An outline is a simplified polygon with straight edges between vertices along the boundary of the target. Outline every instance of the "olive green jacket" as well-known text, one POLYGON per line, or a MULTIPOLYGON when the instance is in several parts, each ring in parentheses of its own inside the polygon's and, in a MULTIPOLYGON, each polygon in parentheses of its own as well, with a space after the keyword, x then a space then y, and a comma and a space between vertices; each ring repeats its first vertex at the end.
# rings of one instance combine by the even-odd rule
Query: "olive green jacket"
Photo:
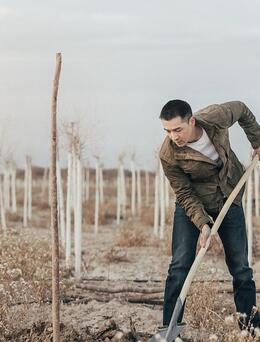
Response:
MULTIPOLYGON (((179 147, 167 136, 162 145, 159 156, 166 176, 176 195, 176 200, 185 210, 187 215, 194 224, 201 230, 203 225, 211 222, 210 213, 219 211, 223 205, 223 198, 228 197, 244 172, 244 168, 230 147, 228 128, 236 122, 242 127, 254 150, 260 146, 260 126, 256 121, 255 117, 244 103, 237 101, 233 101, 218 105, 216 104, 207 107, 195 113, 196 120, 196 124, 204 128, 213 144, 220 157, 217 162, 214 161, 197 151, 187 146, 179 147)), ((234 202, 240 206, 244 189, 244 187, 237 196, 234 202)))

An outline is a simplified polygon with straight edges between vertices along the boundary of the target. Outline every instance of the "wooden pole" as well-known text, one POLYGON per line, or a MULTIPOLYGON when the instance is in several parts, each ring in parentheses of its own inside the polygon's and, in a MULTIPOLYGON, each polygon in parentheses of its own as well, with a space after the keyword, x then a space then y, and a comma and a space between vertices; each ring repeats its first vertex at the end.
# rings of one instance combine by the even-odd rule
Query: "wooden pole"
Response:
POLYGON ((57 132, 57 118, 56 120, 57 112, 57 100, 59 80, 61 68, 61 53, 56 53, 56 64, 55 75, 53 83, 52 104, 51 131, 51 166, 50 170, 51 182, 51 219, 52 241, 52 310, 53 332, 53 342, 60 342, 60 303, 59 280, 59 244, 58 223, 57 200, 57 180, 56 176, 57 132))

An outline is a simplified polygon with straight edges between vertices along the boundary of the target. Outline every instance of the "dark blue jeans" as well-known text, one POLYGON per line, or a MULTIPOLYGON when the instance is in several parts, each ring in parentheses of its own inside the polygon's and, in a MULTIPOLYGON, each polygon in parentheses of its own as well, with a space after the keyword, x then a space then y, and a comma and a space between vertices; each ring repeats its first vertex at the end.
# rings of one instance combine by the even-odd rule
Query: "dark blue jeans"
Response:
MULTIPOLYGON (((256 290, 252 270, 249 266, 248 261, 248 248, 244 214, 242 205, 232 204, 219 228, 218 233, 223 244, 225 255, 225 260, 228 267, 229 271, 233 278, 233 283, 234 299, 237 312, 245 313, 250 317, 252 307, 256 305, 256 290)), ((177 202, 174 217, 172 240, 172 259, 169 268, 165 288, 163 314, 163 324, 168 325, 178 297, 181 291, 184 282, 192 264, 195 258, 197 242, 199 237, 200 232, 187 216, 183 208, 177 202)), ((254 326, 259 326, 260 322, 260 317, 257 312, 252 322, 254 326)), ((178 322, 182 321, 185 303, 184 304, 178 322)), ((218 213, 209 213, 215 221, 218 213)))

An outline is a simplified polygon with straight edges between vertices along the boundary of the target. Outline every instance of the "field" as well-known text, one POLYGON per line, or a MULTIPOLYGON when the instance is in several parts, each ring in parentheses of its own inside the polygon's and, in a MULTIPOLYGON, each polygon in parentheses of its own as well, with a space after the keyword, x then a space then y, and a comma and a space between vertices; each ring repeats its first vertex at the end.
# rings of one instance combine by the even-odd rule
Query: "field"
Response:
MULTIPOLYGON (((65 265, 65 251, 60 248, 61 264, 61 330, 63 341, 146 341, 162 323, 162 309, 164 285, 171 253, 171 223, 174 205, 172 196, 166 217, 166 227, 163 239, 153 236, 153 203, 154 185, 152 180, 148 206, 143 204, 137 216, 133 219, 130 212, 130 175, 126 173, 127 193, 128 197, 126 217, 118 226, 116 222, 116 170, 108 170, 104 172, 104 202, 100 209, 98 234, 94 233, 94 207, 95 203, 94 170, 90 171, 90 199, 83 203, 82 250, 82 273, 80 279, 74 276, 74 260, 69 268, 65 265)), ((33 168, 32 218, 28 223, 28 227, 23 228, 23 170, 17 173, 17 200, 18 212, 14 214, 7 212, 7 233, 1 236, 0 245, 1 258, 0 265, 0 341, 52 341, 51 310, 51 247, 50 210, 48 202, 48 191, 42 192, 43 169, 33 168)), ((253 341, 253 337, 243 336, 238 328, 232 291, 232 280, 225 264, 222 247, 219 241, 206 255, 189 293, 187 301, 184 319, 187 323, 182 332, 183 341, 253 341)), ((257 290, 260 294, 260 221, 254 218, 253 251, 253 267, 257 290)), ((66 173, 63 169, 63 180, 65 184, 66 173)), ((259 304, 260 297, 257 293, 259 304)))

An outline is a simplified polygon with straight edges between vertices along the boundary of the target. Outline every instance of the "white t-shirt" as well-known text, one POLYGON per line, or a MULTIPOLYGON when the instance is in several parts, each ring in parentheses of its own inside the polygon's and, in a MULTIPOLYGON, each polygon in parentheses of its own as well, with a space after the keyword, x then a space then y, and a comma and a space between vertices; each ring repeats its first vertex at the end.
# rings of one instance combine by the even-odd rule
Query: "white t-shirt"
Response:
POLYGON ((195 150, 196 150, 205 155, 211 159, 215 161, 216 160, 220 157, 219 156, 214 146, 208 136, 205 130, 202 128, 203 133, 199 140, 187 144, 187 145, 195 150))

